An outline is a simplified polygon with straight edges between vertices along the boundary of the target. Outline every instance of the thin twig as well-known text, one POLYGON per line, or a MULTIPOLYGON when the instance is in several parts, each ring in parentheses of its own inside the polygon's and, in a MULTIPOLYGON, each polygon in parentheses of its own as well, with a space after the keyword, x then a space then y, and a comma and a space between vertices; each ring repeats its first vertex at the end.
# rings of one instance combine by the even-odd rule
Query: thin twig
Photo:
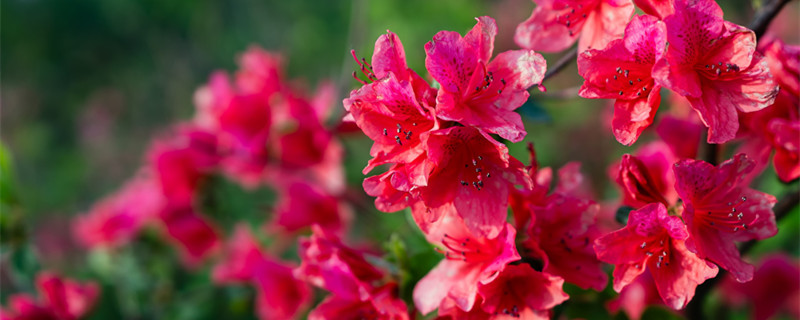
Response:
POLYGON ((772 0, 765 4, 756 14, 752 21, 748 26, 749 29, 753 30, 757 38, 760 38, 767 30, 770 23, 786 4, 787 4, 792 0, 772 0))
POLYGON ((709 143, 704 140, 702 142, 705 150, 704 153, 704 160, 709 163, 716 166, 719 162, 719 157, 721 145, 719 144, 715 144, 709 143))
POLYGON ((542 83, 548 79, 554 76, 560 72, 572 62, 577 58, 578 50, 577 46, 574 47, 557 61, 555 65, 548 69, 546 73, 543 78, 542 83))

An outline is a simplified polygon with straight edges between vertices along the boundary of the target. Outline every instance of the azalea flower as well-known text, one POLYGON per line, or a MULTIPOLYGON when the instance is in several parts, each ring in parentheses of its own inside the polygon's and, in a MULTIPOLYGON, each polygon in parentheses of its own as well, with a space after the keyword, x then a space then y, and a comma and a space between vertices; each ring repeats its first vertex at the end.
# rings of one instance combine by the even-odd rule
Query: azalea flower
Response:
POLYGON ((0 309, 0 318, 14 320, 76 320, 84 317, 91 311, 99 295, 99 286, 93 282, 80 283, 70 279, 62 278, 52 273, 44 271, 39 273, 36 277, 36 286, 40 296, 39 300, 27 294, 13 294, 8 299, 8 308, 0 309))
POLYGON ((416 306, 422 314, 427 314, 443 304, 447 299, 451 299, 463 311, 470 311, 475 304, 478 293, 479 283, 486 284, 495 279, 508 263, 520 259, 514 243, 516 230, 507 222, 496 238, 490 238, 477 236, 471 233, 461 218, 453 212, 448 212, 430 228, 426 236, 429 241, 441 244, 445 258, 424 277, 419 281, 414 289, 413 297, 416 306))
POLYGON ((678 160, 666 144, 661 141, 655 141, 640 148, 634 155, 624 154, 617 168, 618 172, 614 177, 623 195, 623 204, 637 209, 651 203, 661 203, 668 207, 677 203, 678 195, 674 187, 675 177, 671 166, 678 160))
POLYGON ((73 222, 73 235, 81 244, 89 248, 98 247, 117 247, 129 243, 138 233, 141 228, 155 219, 163 207, 164 203, 164 198, 159 185, 150 172, 143 170, 120 190, 94 205, 87 214, 76 217, 73 222))
POLYGON ((696 286, 708 279, 717 276, 718 268, 686 249, 686 241, 689 237, 689 233, 680 218, 668 215, 665 206, 661 203, 653 203, 631 212, 626 227, 597 239, 594 245, 599 259, 615 265, 613 286, 615 291, 620 292, 642 274, 645 270, 649 270, 655 281, 659 294, 666 304, 674 309, 680 309, 686 306, 694 295, 696 286))
POLYGON ((661 100, 660 91, 661 86, 656 84, 651 74, 654 65, 664 54, 666 39, 666 28, 664 23, 651 16, 644 15, 635 17, 625 29, 624 38, 611 41, 605 48, 586 50, 578 56, 578 67, 580 75, 586 79, 580 90, 579 95, 585 98, 597 98, 616 99, 614 106, 614 118, 612 124, 615 137, 621 144, 630 145, 637 140, 642 131, 652 123, 661 100))
POLYGON ((312 229, 312 236, 299 240, 299 254, 302 261, 301 265, 293 271, 295 276, 316 286, 327 290, 338 297, 349 300, 365 301, 370 297, 373 287, 372 283, 383 278, 383 272, 376 268, 366 260, 364 253, 345 246, 341 242, 336 236, 315 225, 312 229))
MULTIPOLYGON (((592 244, 596 238, 600 236, 600 232, 596 225, 596 218, 600 207, 579 191, 584 181, 584 177, 580 172, 580 163, 572 162, 558 170, 559 182, 552 194, 547 195, 551 179, 542 177, 551 175, 549 168, 544 168, 535 173, 539 176, 538 180, 532 191, 516 190, 512 194, 512 208, 516 219, 521 222, 520 217, 529 217, 530 223, 526 229, 527 239, 522 242, 523 256, 539 260, 543 263, 543 272, 562 277, 568 282, 583 288, 592 288, 600 291, 607 285, 607 277, 602 268, 602 263, 598 261, 592 244)), ((525 225, 521 223, 517 227, 525 225)))
POLYGON ((332 295, 325 299, 313 310, 308 314, 308 319, 313 320, 352 320, 371 319, 394 320, 406 320, 410 319, 406 305, 397 295, 397 284, 390 283, 372 291, 369 297, 363 300, 349 300, 336 295, 332 295))
POLYGON ((376 166, 388 163, 409 163, 424 153, 421 136, 425 133, 435 128, 436 123, 432 113, 419 102, 412 83, 400 80, 391 72, 386 77, 352 92, 349 98, 344 100, 345 107, 350 113, 359 127, 374 142, 370 152, 372 158, 363 173, 369 172, 376 166))
POLYGON ((431 132, 424 138, 427 155, 425 172, 430 172, 427 176, 427 185, 419 188, 419 196, 427 207, 437 208, 451 202, 471 232, 491 238, 496 237, 504 225, 507 214, 509 186, 522 185, 529 187, 531 183, 521 162, 509 156, 506 146, 496 141, 482 130, 470 127, 452 127, 431 132))
POLYGON ((656 17, 661 20, 669 16, 675 12, 675 7, 674 0, 633 0, 634 4, 646 14, 656 17))
POLYGON ((466 126, 473 126, 498 135, 513 142, 520 142, 526 134, 520 115, 513 111, 522 105, 528 98, 527 88, 541 83, 547 64, 541 55, 531 50, 518 50, 502 52, 492 59, 494 39, 498 29, 493 18, 485 16, 477 18, 477 24, 463 37, 457 32, 441 31, 434 36, 432 41, 425 44, 426 56, 426 68, 441 87, 436 98, 436 115, 443 120, 456 121, 466 126))
POLYGON ((569 296, 561 289, 565 279, 545 273, 536 271, 529 265, 524 263, 515 265, 509 265, 491 282, 479 285, 479 294, 482 299, 481 308, 487 313, 495 316, 488 319, 501 318, 505 317, 526 319, 550 319, 550 309, 567 300, 569 296))
POLYGON ((651 305, 663 305, 664 303, 660 295, 653 278, 648 270, 646 270, 620 291, 618 296, 607 304, 609 311, 614 312, 621 309, 624 310, 629 318, 635 320, 641 319, 647 307, 651 305))
POLYGON ((278 195, 271 224, 278 227, 283 231, 293 232, 316 225, 324 229, 332 231, 339 231, 344 228, 350 215, 349 209, 335 196, 329 193, 315 183, 298 178, 292 179, 288 177, 288 181, 279 181, 274 183, 277 187, 278 195))
POLYGON ((206 258, 218 249, 220 244, 220 238, 219 233, 214 225, 205 218, 192 204, 181 202, 169 202, 158 215, 163 230, 171 242, 177 246, 180 250, 184 260, 188 265, 193 267, 206 258))
POLYGON ((715 167, 703 161, 685 159, 675 164, 676 189, 684 203, 682 216, 688 227, 688 231, 691 236, 687 246, 700 257, 708 259, 730 272, 737 281, 746 282, 752 280, 754 268, 742 260, 734 241, 745 241, 753 239, 764 239, 774 236, 777 232, 775 217, 772 208, 777 201, 773 196, 749 188, 743 182, 745 177, 753 168, 755 163, 743 154, 739 154, 715 167))
POLYGON ((800 177, 800 97, 800 79, 800 46, 787 45, 778 39, 773 39, 761 42, 759 49, 763 52, 770 68, 781 89, 772 106, 755 112, 747 113, 740 113, 740 123, 742 134, 746 139, 740 150, 756 161, 756 168, 752 171, 754 176, 762 171, 768 163, 768 159, 773 149, 775 153, 772 161, 776 172, 781 180, 788 182, 800 177))
POLYGON ((311 289, 303 282, 294 278, 291 266, 268 256, 262 252, 259 245, 250 232, 247 226, 239 225, 227 245, 226 255, 213 271, 213 280, 218 284, 239 283, 249 283, 256 287, 257 294, 256 301, 256 312, 259 318, 264 320, 273 319, 296 319, 309 303, 311 298, 311 289))
POLYGON ((800 296, 800 264, 797 259, 782 253, 772 253, 762 258, 752 280, 746 283, 739 283, 730 277, 726 277, 720 285, 720 291, 724 301, 728 302, 730 306, 735 307, 750 305, 752 319, 761 320, 772 319, 782 311, 787 311, 794 317, 800 316, 800 305, 796 304, 800 296))
MULTIPOLYGON (((421 156, 416 159, 408 163, 403 163, 395 164, 383 174, 366 178, 363 183, 363 188, 368 195, 375 197, 375 205, 378 210, 385 212, 396 212, 419 202, 418 197, 411 192, 419 186, 423 186, 427 184, 424 172, 425 167, 424 156, 421 156)), ((428 220, 433 221, 437 220, 439 216, 431 216, 428 220)))
POLYGON ((667 29, 667 40, 669 44, 665 58, 658 61, 652 71, 657 83, 687 98, 708 129, 708 143, 723 143, 734 138, 739 127, 737 111, 750 112, 760 110, 772 104, 778 92, 778 87, 772 79, 766 62, 760 54, 756 52, 756 39, 753 31, 723 20, 722 9, 712 0, 675 0, 675 14, 664 19, 667 29))
POLYGON ((517 27, 514 40, 520 47, 547 52, 556 52, 561 51, 569 47, 579 38, 578 53, 590 49, 602 49, 611 41, 618 38, 622 35, 626 25, 634 11, 633 3, 628 0, 539 0, 534 1, 537 5, 529 18, 517 27))

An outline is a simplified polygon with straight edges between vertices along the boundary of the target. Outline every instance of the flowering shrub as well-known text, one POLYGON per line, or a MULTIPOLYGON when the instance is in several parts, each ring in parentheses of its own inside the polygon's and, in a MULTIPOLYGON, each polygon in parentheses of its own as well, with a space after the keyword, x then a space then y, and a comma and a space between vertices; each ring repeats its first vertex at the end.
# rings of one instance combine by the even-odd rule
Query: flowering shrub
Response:
MULTIPOLYGON (((313 91, 286 75, 286 57, 253 45, 240 56, 236 73, 216 72, 194 93, 195 115, 170 126, 153 140, 131 180, 71 220, 72 234, 96 268, 75 281, 44 270, 36 276, 36 293, 17 293, 7 298, 0 312, 1 319, 79 319, 116 313, 128 318, 198 318, 215 306, 195 306, 181 315, 156 312, 137 315, 130 303, 155 303, 177 292, 163 291, 158 274, 175 262, 174 281, 191 283, 182 294, 206 294, 234 306, 215 313, 237 318, 280 319, 488 319, 609 318, 618 311, 633 319, 646 318, 647 310, 666 310, 666 316, 707 317, 704 305, 715 285, 728 305, 753 304, 752 316, 763 320, 781 312, 800 317, 792 298, 800 294, 798 258, 776 252, 757 262, 747 256, 754 243, 788 231, 778 229, 779 220, 797 211, 800 170, 800 48, 761 32, 786 1, 776 0, 759 11, 751 30, 726 20, 714 0, 630 1, 539 0, 530 18, 518 25, 512 39, 523 49, 494 52, 496 36, 506 33, 492 17, 480 16, 468 32, 439 31, 422 47, 407 51, 397 34, 390 31, 377 38, 370 60, 352 51, 355 87, 339 101, 334 82, 321 81, 313 91), (557 171, 540 165, 539 152, 557 152, 527 143, 528 156, 520 160, 510 152, 532 139, 521 114, 548 93, 544 83, 573 60, 584 82, 572 94, 575 99, 613 99, 613 116, 605 133, 631 149, 608 166, 606 179, 617 188, 592 183, 578 161, 563 163, 557 171), (347 144, 371 141, 360 185, 347 184, 344 162, 352 160, 347 144), (774 195, 760 190, 760 179, 777 176, 789 192, 774 195), (386 218, 399 223, 391 236, 369 227, 386 218), (576 47, 556 65, 539 54, 576 47), (424 56, 424 70, 408 67, 407 54, 424 56), (141 257, 136 275, 122 272, 141 257), (257 212, 243 217, 240 210, 257 212)), ((558 145, 593 144, 559 136, 558 145)))

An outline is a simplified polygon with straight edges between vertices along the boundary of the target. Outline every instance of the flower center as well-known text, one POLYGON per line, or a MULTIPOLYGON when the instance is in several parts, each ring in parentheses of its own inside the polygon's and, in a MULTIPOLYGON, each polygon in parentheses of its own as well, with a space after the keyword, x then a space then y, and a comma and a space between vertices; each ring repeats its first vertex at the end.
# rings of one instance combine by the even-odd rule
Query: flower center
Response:
POLYGON ((730 63, 718 62, 715 64, 706 64, 702 67, 698 66, 697 67, 701 72, 705 74, 706 78, 713 79, 724 77, 727 75, 739 73, 740 69, 739 65, 730 63))
POLYGON ((564 2, 560 2, 552 7, 557 11, 558 15, 555 21, 567 27, 569 31, 569 35, 573 36, 575 31, 580 29, 588 14, 591 10, 591 8, 581 4, 573 5, 564 2))
MULTIPOLYGON (((644 250, 647 257, 645 261, 648 262, 652 259, 656 259, 654 264, 657 269, 659 269, 663 266, 669 266, 669 253, 670 249, 669 242, 671 241, 668 236, 663 236, 660 240, 656 241, 646 242, 642 242, 640 246, 640 250, 644 250)), ((641 267, 640 265, 637 265, 637 269, 641 267)))
POLYGON ((443 250, 437 247, 436 250, 445 255, 446 259, 453 260, 460 260, 466 262, 478 262, 487 260, 493 257, 492 252, 489 252, 484 244, 468 237, 462 238, 454 237, 445 233, 440 243, 447 249, 443 250))
POLYGON ((461 172, 460 176, 461 176, 460 184, 465 187, 473 187, 480 191, 484 185, 484 179, 492 178, 491 177, 490 167, 485 166, 482 155, 478 155, 477 157, 466 163, 464 165, 465 170, 461 172))
POLYGON ((720 230, 730 232, 736 232, 743 229, 747 229, 749 224, 753 221, 745 221, 744 213, 738 208, 747 202, 746 196, 742 196, 735 201, 722 204, 703 206, 702 208, 698 208, 698 211, 707 213, 697 216, 706 224, 720 230))

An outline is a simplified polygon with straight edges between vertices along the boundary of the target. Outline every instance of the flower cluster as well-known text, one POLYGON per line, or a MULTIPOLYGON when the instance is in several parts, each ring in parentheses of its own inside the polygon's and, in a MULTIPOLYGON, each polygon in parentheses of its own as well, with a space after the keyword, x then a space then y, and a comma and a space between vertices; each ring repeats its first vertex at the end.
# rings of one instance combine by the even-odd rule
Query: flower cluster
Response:
POLYGON ((635 2, 648 15, 636 16, 629 22, 634 7, 630 1, 578 1, 558 0, 539 4, 529 20, 518 26, 516 39, 521 47, 552 51, 559 51, 569 46, 580 34, 578 72, 586 79, 578 95, 585 98, 615 99, 613 128, 615 137, 621 144, 632 145, 645 128, 651 124, 661 101, 660 88, 666 88, 686 98, 708 128, 708 143, 723 143, 734 138, 739 127, 738 112, 751 113, 765 108, 773 103, 778 92, 778 85, 774 82, 766 60, 756 49, 756 38, 751 30, 723 20, 720 7, 712 0, 646 1, 635 2))
MULTIPOLYGON (((618 296, 608 304, 610 310, 624 309, 632 319, 641 317, 647 304, 663 304, 675 310, 686 308, 701 283, 725 273, 726 301, 753 300, 755 318, 768 318, 780 309, 784 300, 765 301, 766 292, 781 282, 798 282, 797 260, 777 255, 766 258, 757 269, 743 258, 738 243, 769 238, 777 234, 776 198, 751 186, 772 160, 777 177, 786 183, 800 178, 800 48, 767 36, 758 42, 753 31, 724 20, 721 8, 712 0, 541 0, 529 19, 517 27, 515 40, 523 49, 493 53, 498 24, 485 15, 465 34, 441 30, 424 46, 426 74, 419 74, 407 65, 405 48, 396 34, 389 32, 377 38, 371 60, 352 54, 360 71, 352 74, 361 85, 343 99, 344 117, 335 112, 335 86, 324 81, 312 95, 284 75, 282 56, 253 46, 240 57, 237 73, 215 72, 194 96, 196 111, 192 120, 172 126, 150 144, 144 163, 127 183, 72 221, 73 236, 86 248, 113 252, 134 242, 150 227, 181 254, 183 265, 193 272, 205 267, 216 286, 252 286, 255 314, 261 319, 414 319, 438 311, 438 319, 548 319, 555 307, 568 299, 565 283, 584 290, 604 291, 610 279, 618 296), (557 170, 541 166, 532 143, 527 144, 531 162, 527 166, 511 155, 506 144, 523 142, 527 134, 518 110, 530 97, 529 90, 545 81, 546 61, 535 51, 560 51, 578 41, 577 69, 584 80, 578 95, 585 98, 614 99, 612 133, 621 144, 631 146, 643 135, 647 141, 624 155, 606 170, 619 191, 618 199, 600 202, 595 196, 608 194, 581 172, 580 162, 568 162, 557 170), (363 180, 362 187, 380 212, 406 211, 424 236, 425 250, 441 259, 432 269, 418 270, 381 255, 375 244, 352 242, 346 237, 354 220, 351 205, 367 197, 345 186, 343 134, 360 130, 372 143, 364 173, 386 170, 363 180), (263 222, 237 221, 226 227, 207 198, 214 182, 225 178, 247 192, 267 188, 276 195, 263 222), (655 117, 666 91, 671 99, 671 113, 655 117), (701 145, 720 152, 705 151, 705 161, 697 158, 701 145), (653 140, 643 133, 655 122, 653 140), (719 148, 727 142, 737 143, 730 151, 719 148), (731 158, 717 164, 718 153, 731 158), (646 14, 634 17, 634 5, 646 14)), ((77 319, 86 316, 99 296, 98 284, 82 284, 44 272, 37 278, 38 299, 26 294, 12 295, 0 313, 2 319, 77 319)), ((798 295, 800 286, 784 286, 783 296, 798 295)))

